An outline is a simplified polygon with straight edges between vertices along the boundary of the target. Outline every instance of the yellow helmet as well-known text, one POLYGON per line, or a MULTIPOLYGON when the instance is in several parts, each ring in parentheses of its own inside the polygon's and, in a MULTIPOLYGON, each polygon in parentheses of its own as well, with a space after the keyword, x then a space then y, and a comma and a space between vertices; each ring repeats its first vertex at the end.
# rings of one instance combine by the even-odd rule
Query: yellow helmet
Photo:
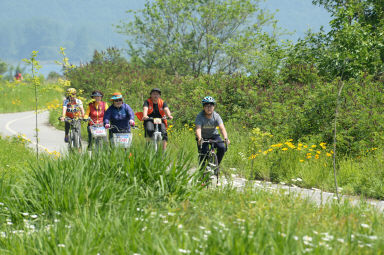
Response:
POLYGON ((68 88, 66 92, 67 96, 71 96, 76 95, 76 91, 77 92, 75 88, 68 88))

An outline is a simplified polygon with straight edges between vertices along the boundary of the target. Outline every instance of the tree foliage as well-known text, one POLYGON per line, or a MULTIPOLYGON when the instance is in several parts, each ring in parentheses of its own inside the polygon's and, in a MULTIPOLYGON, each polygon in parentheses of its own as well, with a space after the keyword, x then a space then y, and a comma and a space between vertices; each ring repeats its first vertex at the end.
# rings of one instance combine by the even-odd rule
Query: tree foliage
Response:
POLYGON ((183 75, 192 74, 197 76, 204 73, 210 74, 214 72, 220 72, 233 73, 239 71, 254 71, 255 67, 259 70, 265 68, 265 64, 271 65, 258 60, 259 58, 267 59, 270 54, 280 47, 276 41, 276 36, 278 32, 273 16, 259 8, 259 0, 202 0, 198 1, 190 0, 156 0, 146 3, 145 8, 135 13, 134 21, 127 23, 122 23, 118 27, 120 32, 127 35, 133 36, 133 40, 129 42, 130 54, 133 59, 141 62, 148 67, 157 67, 166 69, 170 73, 177 73, 183 75), (268 33, 263 31, 269 24, 273 29, 273 33, 268 33))
POLYGON ((379 76, 383 75, 384 49, 384 11, 382 2, 374 0, 314 0, 313 3, 323 6, 331 13, 333 19, 330 23, 331 29, 328 33, 321 31, 315 34, 310 34, 296 45, 295 51, 299 53, 299 57, 304 62, 314 64, 318 69, 321 75, 330 79, 340 76, 347 79, 359 77, 363 73, 379 76))

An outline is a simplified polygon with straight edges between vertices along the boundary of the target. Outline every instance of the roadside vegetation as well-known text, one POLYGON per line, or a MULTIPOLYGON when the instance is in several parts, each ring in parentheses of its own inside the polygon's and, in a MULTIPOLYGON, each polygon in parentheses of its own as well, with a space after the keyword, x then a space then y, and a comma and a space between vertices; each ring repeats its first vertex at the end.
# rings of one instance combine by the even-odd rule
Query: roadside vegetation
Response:
POLYGON ((268 192, 247 187, 243 190, 236 190, 229 187, 206 189, 194 184, 197 176, 189 173, 192 155, 184 151, 173 151, 174 155, 151 154, 141 146, 132 148, 129 152, 113 151, 91 158, 86 155, 73 155, 55 160, 47 159, 38 166, 31 166, 28 171, 13 174, 19 178, 2 179, 0 193, 1 249, 10 253, 25 254, 128 254, 168 253, 173 254, 205 254, 222 253, 243 254, 253 250, 261 254, 341 254, 353 250, 360 254, 379 253, 384 247, 382 225, 384 221, 383 215, 367 205, 356 207, 346 204, 327 204, 319 207, 284 191, 268 192))
MULTIPOLYGON (((11 82, 0 79, 0 113, 18 112, 25 111, 30 111, 35 109, 34 85, 29 81, 13 81, 11 82)), ((54 108, 58 106, 58 104, 62 104, 61 100, 62 96, 63 89, 55 82, 44 82, 44 78, 42 76, 41 80, 41 84, 38 90, 38 109, 49 109, 54 108)))
MULTIPOLYGON (((223 176, 230 180, 235 175, 251 180, 261 180, 334 192, 333 159, 340 193, 384 200, 383 176, 384 120, 383 74, 384 50, 381 44, 384 12, 375 2, 370 0, 344 5, 338 1, 313 1, 329 10, 333 18, 330 32, 309 33, 295 44, 278 42, 278 30, 265 34, 262 26, 274 24, 273 16, 263 16, 255 1, 231 1, 231 6, 222 0, 196 2, 184 0, 177 1, 155 0, 137 13, 133 22, 119 24, 120 33, 136 37, 129 46, 130 61, 124 58, 120 50, 113 48, 95 52, 92 60, 77 67, 70 65, 62 47, 64 76, 56 85, 41 85, 41 107, 50 109, 50 122, 60 128, 61 98, 68 86, 77 88, 86 108, 91 91, 98 89, 105 93, 105 101, 112 92, 121 91, 125 100, 136 112, 142 110, 142 105, 152 88, 159 87, 174 117, 169 126, 169 147, 165 154, 154 154, 145 147, 143 127, 138 119, 132 148, 128 152, 109 150, 96 154, 49 155, 35 164, 30 150, 25 151, 29 164, 21 158, 14 158, 15 172, 3 167, 4 175, 0 182, 0 248, 14 254, 216 254, 220 253, 241 254, 251 253, 264 254, 380 254, 384 248, 383 214, 367 204, 355 205, 333 203, 319 206, 290 194, 288 190, 272 191, 255 190, 250 184, 240 191, 229 186, 212 189, 202 188, 198 181, 199 175, 191 170, 197 167, 197 150, 194 135, 194 119, 201 109, 201 99, 208 94, 217 100, 216 111, 223 117, 231 142, 221 166, 223 176), (334 150, 334 126, 338 143, 334 150), (251 22, 255 14, 260 27, 251 22)), ((34 108, 33 99, 23 107, 5 108, 12 100, 30 98, 29 83, 2 82, 2 90, 7 93, 0 105, 3 112, 30 110, 34 108)), ((2 161, 8 166, 14 152, 25 150, 18 138, 7 138, 0 141, 13 149, 3 151, 2 161)), ((86 136, 85 123, 82 132, 86 136)))

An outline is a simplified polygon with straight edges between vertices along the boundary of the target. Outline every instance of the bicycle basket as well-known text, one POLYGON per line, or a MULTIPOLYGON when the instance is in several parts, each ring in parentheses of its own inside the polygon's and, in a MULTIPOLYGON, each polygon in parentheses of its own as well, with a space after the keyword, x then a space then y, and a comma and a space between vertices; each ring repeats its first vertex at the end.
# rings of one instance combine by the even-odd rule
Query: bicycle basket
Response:
POLYGON ((95 126, 90 126, 91 133, 93 137, 106 137, 107 133, 106 135, 106 130, 103 126, 99 127, 95 126))
POLYGON ((132 142, 132 134, 130 133, 113 133, 113 138, 112 140, 114 145, 118 147, 127 148, 131 146, 132 142))

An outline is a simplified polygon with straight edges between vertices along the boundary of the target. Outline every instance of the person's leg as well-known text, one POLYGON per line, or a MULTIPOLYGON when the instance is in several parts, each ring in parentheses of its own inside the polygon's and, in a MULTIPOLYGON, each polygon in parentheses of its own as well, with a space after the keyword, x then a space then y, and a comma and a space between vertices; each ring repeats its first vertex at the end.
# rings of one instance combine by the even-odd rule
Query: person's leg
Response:
POLYGON ((215 146, 217 149, 217 153, 218 163, 220 166, 220 163, 222 160, 226 151, 226 148, 224 143, 223 142, 222 138, 220 136, 216 136, 214 139, 214 140, 219 142, 221 143, 216 143, 215 146))
POLYGON ((163 151, 165 151, 167 146, 168 138, 165 124, 163 122, 161 125, 161 130, 163 142, 163 151))
POLYGON ((200 147, 197 142, 198 151, 199 155, 199 164, 201 164, 205 159, 208 152, 209 144, 207 143, 205 143, 200 147))
POLYGON ((65 139, 64 139, 67 144, 69 140, 68 133, 69 135, 70 124, 67 122, 65 122, 65 139))
POLYGON ((147 142, 147 146, 149 146, 149 143, 154 132, 154 125, 152 120, 146 120, 145 122, 144 120, 144 125, 145 135, 147 142))
POLYGON ((88 150, 91 150, 92 146, 92 137, 91 130, 91 126, 87 126, 88 138, 88 150))

